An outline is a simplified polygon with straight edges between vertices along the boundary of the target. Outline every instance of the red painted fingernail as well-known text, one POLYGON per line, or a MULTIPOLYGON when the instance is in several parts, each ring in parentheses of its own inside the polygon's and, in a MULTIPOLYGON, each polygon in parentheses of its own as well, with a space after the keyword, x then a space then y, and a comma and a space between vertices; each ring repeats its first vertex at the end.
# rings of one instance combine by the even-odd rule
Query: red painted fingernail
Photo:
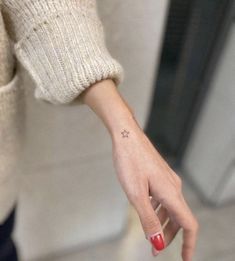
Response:
POLYGON ((159 251, 163 249, 164 249, 165 246, 164 241, 161 234, 155 234, 157 235, 152 235, 150 238, 150 240, 153 245, 157 251, 159 251))

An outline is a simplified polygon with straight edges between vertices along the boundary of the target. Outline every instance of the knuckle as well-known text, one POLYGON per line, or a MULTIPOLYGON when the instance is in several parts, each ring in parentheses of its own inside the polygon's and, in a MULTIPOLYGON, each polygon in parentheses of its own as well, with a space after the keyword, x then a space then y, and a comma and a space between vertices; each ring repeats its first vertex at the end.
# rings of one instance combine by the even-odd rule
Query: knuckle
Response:
POLYGON ((193 246, 190 244, 186 242, 187 243, 183 243, 183 249, 187 251, 193 250, 193 246))
POLYGON ((134 191, 129 192, 128 197, 129 201, 132 206, 135 206, 141 202, 141 199, 145 198, 144 197, 144 193, 142 191, 138 190, 134 190, 134 191))
POLYGON ((174 189, 174 193, 173 191, 175 198, 176 198, 181 200, 182 198, 182 192, 180 188, 177 187, 174 189))
POLYGON ((182 186, 182 180, 176 173, 176 179, 177 185, 181 190, 182 186))
POLYGON ((182 187, 182 182, 183 184, 182 179, 178 174, 174 173, 174 178, 177 189, 181 191, 182 187))
POLYGON ((144 230, 149 233, 150 232, 155 232, 159 230, 160 230, 160 226, 157 221, 156 219, 155 219, 151 216, 146 216, 143 221, 144 230))
POLYGON ((146 227, 151 228, 156 226, 156 221, 152 218, 153 217, 149 215, 144 217, 144 222, 146 226, 146 227))
POLYGON ((199 229, 199 224, 198 220, 194 217, 193 217, 191 225, 191 228, 194 233, 197 234, 197 233, 199 229))

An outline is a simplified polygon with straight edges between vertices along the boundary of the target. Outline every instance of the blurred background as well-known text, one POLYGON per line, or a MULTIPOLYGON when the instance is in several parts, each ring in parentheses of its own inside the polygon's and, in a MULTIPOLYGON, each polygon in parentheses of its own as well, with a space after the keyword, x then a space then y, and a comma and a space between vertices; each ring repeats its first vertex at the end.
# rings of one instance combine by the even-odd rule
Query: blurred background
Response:
MULTIPOLYGON (((111 54, 122 64, 125 70, 125 80, 119 90, 133 109, 140 124, 149 138, 172 167, 183 179, 184 195, 200 223, 199 238, 194 261, 235 261, 234 245, 235 239, 235 116, 235 0, 157 0, 140 1, 103 0, 98 2, 99 13, 106 32, 106 42, 111 54)), ((22 164, 18 167, 19 174, 23 176, 14 235, 23 261, 66 261, 83 260, 148 261, 156 259, 151 254, 151 246, 144 236, 138 217, 128 202, 118 182, 112 163, 110 138, 100 120, 86 106, 54 106, 44 103, 38 103, 33 97, 33 83, 25 72, 22 81, 27 90, 26 113, 27 111, 26 136, 22 164)), ((174 241, 157 259, 161 261, 181 261, 181 232, 174 241)))

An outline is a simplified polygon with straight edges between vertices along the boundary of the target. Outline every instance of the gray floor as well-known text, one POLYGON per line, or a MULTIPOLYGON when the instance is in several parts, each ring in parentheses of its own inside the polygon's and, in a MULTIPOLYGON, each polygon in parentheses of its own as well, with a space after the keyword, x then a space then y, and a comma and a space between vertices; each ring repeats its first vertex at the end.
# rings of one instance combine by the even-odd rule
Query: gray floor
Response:
MULTIPOLYGON (((79 260, 86 261, 91 260, 102 261, 106 260, 119 261, 148 261, 155 260, 164 261, 168 260, 175 261, 180 261, 181 259, 180 255, 181 239, 182 234, 179 233, 174 242, 163 252, 157 258, 151 256, 151 248, 148 241, 144 238, 139 221, 138 216, 131 206, 128 224, 129 224, 126 230, 119 237, 93 245, 84 249, 75 249, 56 257, 49 257, 39 261, 75 261, 79 260)), ((198 198, 193 190, 188 184, 184 183, 184 194, 189 204, 198 218, 200 223, 199 238, 194 261, 235 261, 234 245, 235 239, 234 226, 235 209, 235 205, 226 206, 217 208, 210 207, 203 204, 198 198)))

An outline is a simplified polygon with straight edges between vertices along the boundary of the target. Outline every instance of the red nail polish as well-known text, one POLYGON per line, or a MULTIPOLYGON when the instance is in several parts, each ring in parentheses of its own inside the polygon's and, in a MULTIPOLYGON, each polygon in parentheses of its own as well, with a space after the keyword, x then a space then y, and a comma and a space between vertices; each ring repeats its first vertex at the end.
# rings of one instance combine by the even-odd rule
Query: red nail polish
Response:
POLYGON ((165 245, 164 246, 164 242, 161 234, 155 234, 157 235, 152 235, 150 238, 150 240, 153 245, 157 251, 161 251, 160 250, 164 249, 165 245))

